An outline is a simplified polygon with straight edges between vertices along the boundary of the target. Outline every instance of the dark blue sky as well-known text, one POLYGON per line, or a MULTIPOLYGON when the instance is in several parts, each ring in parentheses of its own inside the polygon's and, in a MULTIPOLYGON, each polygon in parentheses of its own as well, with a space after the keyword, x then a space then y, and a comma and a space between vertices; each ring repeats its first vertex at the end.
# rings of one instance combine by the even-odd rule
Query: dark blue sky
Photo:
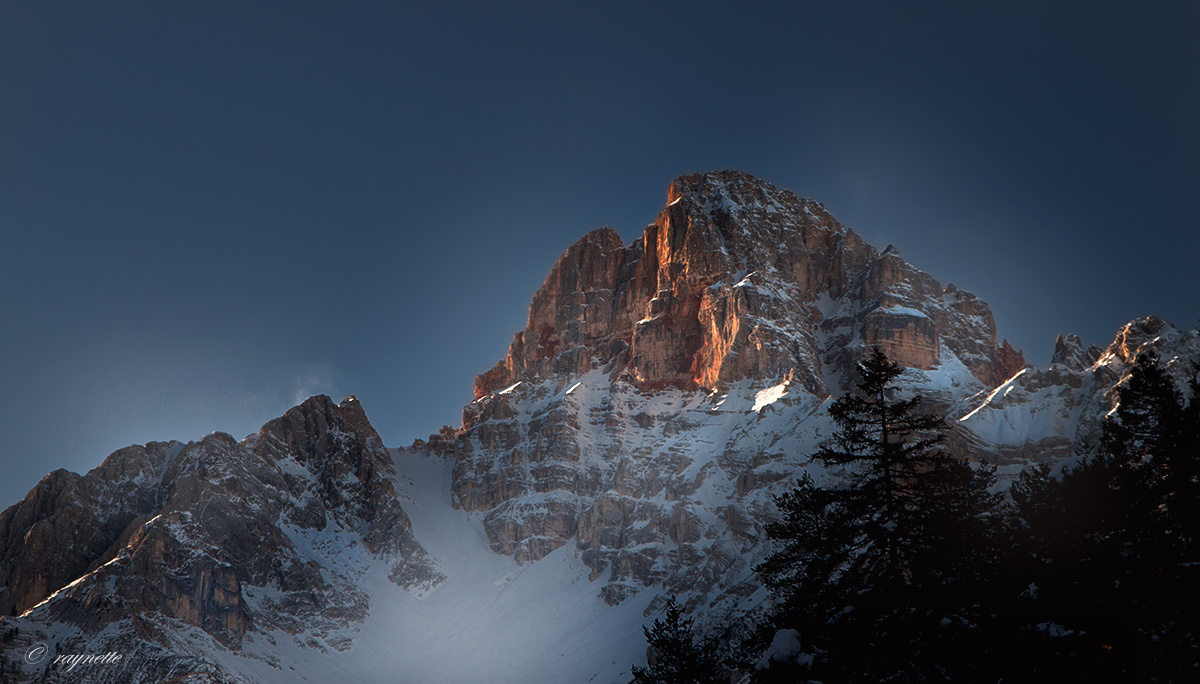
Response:
POLYGON ((879 248, 892 242, 916 265, 991 302, 1001 334, 1044 364, 1060 331, 1104 345, 1123 321, 1153 313, 1193 328, 1199 315, 1200 6, 1195 3, 880 3, 421 3, 0 3, 0 461, 0 506, 13 502, 52 468, 87 470, 117 447, 157 439, 195 439, 216 429, 242 437, 310 393, 357 394, 388 444, 403 444, 459 420, 475 374, 492 366, 524 323, 529 300, 560 251, 591 228, 609 224, 631 241, 662 207, 668 182, 681 173, 733 167, 818 199, 879 248))

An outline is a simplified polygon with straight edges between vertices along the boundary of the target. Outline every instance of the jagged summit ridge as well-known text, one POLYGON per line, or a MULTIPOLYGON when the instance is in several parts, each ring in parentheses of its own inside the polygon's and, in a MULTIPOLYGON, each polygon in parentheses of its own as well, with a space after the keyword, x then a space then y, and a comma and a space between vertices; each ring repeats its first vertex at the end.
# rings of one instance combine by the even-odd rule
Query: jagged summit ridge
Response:
MULTIPOLYGON (((324 395, 310 398, 240 442, 224 433, 213 433, 194 443, 158 442, 118 450, 85 476, 57 470, 46 477, 20 502, 0 514, 0 611, 38 622, 70 626, 91 640, 115 639, 129 649, 133 634, 150 635, 136 646, 150 662, 172 661, 185 671, 193 662, 168 658, 175 628, 193 627, 228 648, 239 648, 247 632, 277 632, 305 637, 320 647, 320 634, 366 616, 370 600, 359 585, 358 569, 342 555, 361 544, 366 558, 377 559, 397 585, 412 587, 437 583, 440 574, 417 541, 395 491, 392 459, 356 399, 337 404, 324 395)), ((133 675, 127 672, 117 677, 153 681, 156 673, 133 675)))
POLYGON ((960 437, 970 442, 969 452, 985 454, 1005 472, 1014 473, 1031 463, 1052 463, 1075 455, 1092 453, 1100 443, 1103 419, 1118 405, 1117 389, 1125 380, 1138 355, 1153 352, 1185 396, 1194 364, 1200 364, 1200 331, 1181 331, 1158 317, 1150 316, 1129 322, 1118 330, 1114 339, 1105 349, 1086 345, 1075 335, 1059 335, 1049 367, 1031 368, 1019 373, 1000 386, 967 399, 950 411, 960 437))
POLYGON ((532 300, 527 327, 516 335, 505 358, 475 381, 477 399, 524 379, 604 368, 646 387, 717 388, 745 378, 763 381, 789 375, 819 396, 838 391, 825 385, 821 364, 846 369, 852 360, 843 350, 876 344, 904 364, 928 369, 938 364, 943 346, 957 356, 984 385, 994 386, 1025 365, 1023 357, 1006 343, 997 348, 994 323, 989 307, 970 293, 940 283, 906 263, 893 246, 881 254, 830 215, 822 205, 738 171, 723 171, 681 177, 670 184, 666 206, 641 237, 626 247, 614 230, 604 228, 588 233, 565 252, 532 300))
POLYGON ((893 245, 879 253, 819 204, 744 173, 723 171, 682 177, 670 183, 665 206, 641 237, 626 246, 612 229, 593 230, 566 250, 532 300, 527 327, 516 335, 505 358, 475 381, 476 400, 466 407, 461 431, 432 439, 428 448, 455 458, 452 487, 456 507, 481 513, 493 551, 533 562, 573 541, 595 578, 606 577, 604 600, 619 602, 638 586, 664 584, 718 592, 730 606, 755 587, 750 561, 764 551, 761 521, 771 517, 771 496, 808 467, 804 458, 828 433, 822 402, 851 384, 854 365, 872 345, 909 367, 909 388, 948 408, 1007 379, 1026 364, 1020 352, 997 342, 988 304, 909 265, 893 245))

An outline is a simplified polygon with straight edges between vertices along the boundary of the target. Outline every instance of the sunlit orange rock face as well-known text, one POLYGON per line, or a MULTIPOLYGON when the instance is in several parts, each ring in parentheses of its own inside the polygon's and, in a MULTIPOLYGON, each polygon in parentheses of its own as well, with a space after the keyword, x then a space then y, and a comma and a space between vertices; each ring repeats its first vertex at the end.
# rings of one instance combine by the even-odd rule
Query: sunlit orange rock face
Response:
POLYGON ((974 295, 941 284, 905 262, 891 246, 881 254, 830 215, 822 205, 737 171, 682 176, 670 184, 665 208, 637 240, 626 246, 615 231, 605 228, 589 232, 561 256, 532 301, 527 327, 515 336, 507 356, 475 380, 476 399, 523 380, 604 368, 645 388, 668 386, 714 389, 731 382, 790 376, 820 397, 837 390, 825 386, 820 360, 848 369, 865 344, 877 346, 899 363, 928 370, 940 363, 942 347, 949 349, 988 387, 1000 383, 1025 364, 1020 353, 1008 346, 997 349, 991 309, 974 295))
MULTIPOLYGON (((728 446, 711 465, 691 471, 709 436, 670 446, 702 420, 676 405, 654 408, 639 402, 699 396, 657 391, 674 387, 717 398, 736 383, 744 393, 786 386, 794 401, 822 400, 847 389, 854 380, 853 366, 873 346, 905 366, 929 370, 954 363, 949 373, 976 392, 1008 379, 1025 361, 1010 345, 997 348, 992 314, 986 302, 911 267, 891 245, 880 252, 840 223, 821 205, 737 171, 679 177, 669 187, 666 206, 630 245, 607 227, 587 233, 558 259, 531 303, 527 326, 514 337, 506 357, 475 380, 476 401, 465 407, 462 430, 430 440, 430 448, 454 458, 451 491, 456 507, 485 513, 482 523, 494 551, 533 561, 574 540, 596 577, 611 570, 612 602, 621 600, 623 583, 664 581, 660 543, 668 540, 693 558, 678 570, 700 586, 713 586, 747 551, 709 542, 721 538, 694 503, 697 493, 728 475, 739 498, 752 498, 792 472, 770 466, 774 447, 728 446), (601 395, 572 396, 576 384, 601 395)), ((733 506, 720 511, 721 525, 749 548, 761 537, 749 512, 733 506)))

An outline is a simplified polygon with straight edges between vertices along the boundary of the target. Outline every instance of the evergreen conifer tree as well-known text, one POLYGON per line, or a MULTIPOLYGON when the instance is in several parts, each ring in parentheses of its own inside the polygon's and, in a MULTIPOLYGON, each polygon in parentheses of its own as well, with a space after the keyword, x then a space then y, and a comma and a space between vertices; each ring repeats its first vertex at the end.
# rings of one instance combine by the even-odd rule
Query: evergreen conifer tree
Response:
POLYGON ((715 644, 700 638, 694 631, 694 618, 684 617, 683 607, 679 605, 675 597, 668 598, 663 619, 655 619, 651 628, 643 627, 643 632, 652 653, 648 667, 633 666, 632 671, 634 678, 631 684, 729 684, 729 671, 715 644))
POLYGON ((1200 415, 1195 374, 1190 381, 1191 402, 1187 402, 1152 351, 1138 356, 1118 393, 1118 406, 1105 424, 1100 452, 1053 478, 1047 466, 1023 474, 1011 490, 1016 514, 1012 563, 1007 572, 1031 588, 1010 606, 1014 619, 1024 616, 1022 631, 1028 636, 1019 647, 1026 671, 1012 673, 1022 679, 1068 678, 1083 681, 1189 681, 1200 671, 1200 578, 1196 564, 1197 449, 1200 445, 1200 415))
MULTIPOLYGON (((904 370, 876 348, 858 368, 861 379, 857 391, 835 401, 829 410, 839 430, 811 459, 831 467, 845 467, 846 485, 832 489, 818 488, 808 476, 800 480, 797 488, 775 499, 782 519, 766 528, 778 548, 757 569, 779 598, 773 627, 797 629, 817 656, 805 676, 838 680, 931 680, 966 667, 965 651, 941 648, 972 623, 970 587, 986 574, 982 568, 991 557, 988 519, 998 504, 998 497, 988 491, 995 478, 991 469, 973 468, 940 449, 947 427, 939 417, 920 411, 920 398, 895 399, 895 382, 904 370)), ((777 675, 760 675, 764 682, 777 675)))
MULTIPOLYGON (((1154 534, 1165 535, 1165 539, 1142 539, 1140 545, 1170 546, 1175 554, 1191 553, 1198 533, 1197 503, 1200 496, 1200 405, 1196 394, 1197 380, 1194 373, 1189 384, 1192 395, 1189 406, 1153 350, 1139 355, 1131 368, 1128 382, 1118 390, 1119 402, 1112 418, 1105 423, 1103 447, 1104 456, 1114 468, 1121 469, 1129 485, 1140 495, 1149 498, 1129 512, 1155 518, 1155 520, 1130 519, 1129 527, 1142 527, 1154 534)), ((1134 547, 1136 551, 1150 553, 1151 549, 1134 547)))

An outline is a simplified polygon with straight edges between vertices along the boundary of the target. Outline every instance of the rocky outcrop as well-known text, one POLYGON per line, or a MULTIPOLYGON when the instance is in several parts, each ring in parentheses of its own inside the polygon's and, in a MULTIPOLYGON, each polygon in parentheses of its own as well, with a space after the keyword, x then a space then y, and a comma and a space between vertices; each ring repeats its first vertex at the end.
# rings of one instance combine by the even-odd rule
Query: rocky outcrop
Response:
POLYGON ((1106 350, 1086 345, 1075 335, 1058 336, 1049 368, 1022 370, 1002 385, 963 401, 954 411, 956 435, 964 451, 992 459, 1014 472, 1035 463, 1051 463, 1073 454, 1093 452, 1100 440, 1103 417, 1111 412, 1118 400, 1117 389, 1127 378, 1130 366, 1140 354, 1153 350, 1186 397, 1193 362, 1200 363, 1200 331, 1182 332, 1157 317, 1146 317, 1123 326, 1106 350))
POLYGON ((180 443, 153 442, 142 446, 133 446, 118 451, 85 477, 63 470, 51 472, 27 494, 24 500, 0 513, 0 615, 13 615, 25 612, 62 587, 116 555, 117 547, 123 546, 135 529, 160 507, 161 497, 154 487, 161 480, 160 469, 185 447, 180 443))
POLYGON ((932 320, 918 310, 898 308, 875 309, 864 318, 863 337, 867 346, 880 348, 891 360, 909 367, 929 370, 937 366, 939 361, 939 343, 936 325, 932 320))
MULTIPOLYGON (((367 525, 361 537, 372 553, 406 554, 408 550, 419 553, 419 547, 412 539, 410 522, 399 504, 392 481, 394 474, 390 456, 357 399, 352 396, 338 405, 323 395, 312 398, 263 426, 252 447, 254 454, 270 462, 296 460, 315 481, 302 490, 306 502, 291 518, 300 527, 322 530, 330 512, 367 525)), ((301 481, 284 475, 290 489, 300 487, 301 481)))
POLYGON ((412 536, 411 525, 394 491, 392 458, 354 397, 335 405, 327 396, 310 398, 241 442, 219 432, 192 443, 154 443, 121 449, 84 477, 61 471, 48 475, 24 500, 0 514, 0 598, 5 614, 24 614, 29 620, 71 624, 90 634, 152 616, 203 630, 228 648, 237 648, 246 632, 257 628, 299 634, 366 618, 368 601, 341 555, 358 543, 388 566, 393 581, 404 586, 428 586, 440 579, 429 558, 412 536), (332 547, 323 539, 340 541, 332 547))
POLYGON ((189 524, 190 515, 184 512, 174 512, 140 526, 118 557, 98 568, 83 581, 61 590, 46 606, 45 615, 53 622, 72 624, 94 633, 116 622, 146 614, 157 613, 204 630, 226 645, 235 646, 253 622, 241 589, 243 577, 233 565, 189 545, 193 538, 179 529, 189 524))
POLYGON ((996 371, 995 380, 1000 381, 1007 380, 1020 371, 1027 367, 1027 363, 1023 353, 1012 347, 1008 341, 1004 340, 996 350, 996 371))
POLYGON ((1090 368, 1101 356, 1102 350, 1094 346, 1084 347, 1082 342, 1077 335, 1059 335, 1055 342, 1055 347, 1051 360, 1051 366, 1058 365, 1077 372, 1090 368))

